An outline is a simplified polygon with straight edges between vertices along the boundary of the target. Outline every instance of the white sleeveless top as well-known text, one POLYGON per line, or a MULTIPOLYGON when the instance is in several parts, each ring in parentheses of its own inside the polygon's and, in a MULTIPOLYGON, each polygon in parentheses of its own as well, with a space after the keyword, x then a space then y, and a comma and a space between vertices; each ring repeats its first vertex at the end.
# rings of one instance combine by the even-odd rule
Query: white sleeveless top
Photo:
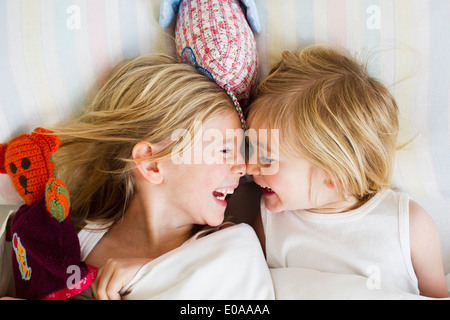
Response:
POLYGON ((409 198, 407 194, 386 190, 377 194, 362 207, 348 212, 335 214, 320 214, 308 212, 303 210, 272 213, 264 206, 264 198, 261 203, 261 213, 266 239, 266 252, 267 262, 270 268, 291 267, 309 268, 325 272, 348 274, 354 274, 370 277, 376 272, 381 283, 393 286, 413 294, 419 294, 417 277, 414 272, 411 259, 409 235, 409 198))

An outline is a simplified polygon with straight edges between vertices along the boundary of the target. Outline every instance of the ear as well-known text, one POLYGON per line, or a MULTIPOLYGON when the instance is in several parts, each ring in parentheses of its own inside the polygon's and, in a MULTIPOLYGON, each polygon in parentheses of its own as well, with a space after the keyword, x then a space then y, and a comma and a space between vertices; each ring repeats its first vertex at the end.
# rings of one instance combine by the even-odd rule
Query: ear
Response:
POLYGON ((8 145, 0 145, 0 173, 4 174, 8 173, 6 171, 6 166, 5 161, 6 161, 5 157, 7 146, 8 145))
POLYGON ((325 186, 329 188, 330 189, 334 189, 335 187, 335 186, 332 180, 330 179, 332 178, 326 178, 324 181, 325 186))
POLYGON ((135 161, 135 165, 138 171, 142 177, 148 181, 153 184, 160 184, 164 179, 163 175, 160 169, 160 166, 158 162, 154 162, 146 161, 151 156, 156 154, 160 149, 155 145, 145 141, 141 141, 135 145, 132 151, 132 157, 135 161))
POLYGON ((50 155, 54 153, 58 148, 60 141, 59 137, 51 131, 47 129, 39 127, 34 129, 30 136, 35 140, 42 150, 45 150, 46 155, 50 155))

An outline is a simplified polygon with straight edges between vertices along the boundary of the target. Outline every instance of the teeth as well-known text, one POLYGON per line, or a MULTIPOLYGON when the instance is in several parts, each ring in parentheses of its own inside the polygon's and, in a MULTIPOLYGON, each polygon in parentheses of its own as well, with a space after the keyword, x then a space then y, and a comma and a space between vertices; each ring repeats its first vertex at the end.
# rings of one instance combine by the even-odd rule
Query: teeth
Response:
POLYGON ((270 187, 266 186, 260 186, 263 188, 271 192, 274 192, 270 187))
POLYGON ((217 196, 215 197, 219 200, 223 200, 221 201, 225 200, 226 196, 227 195, 222 195, 224 196, 217 196))
POLYGON ((234 193, 234 189, 219 189, 217 190, 216 191, 216 192, 221 193, 225 195, 228 194, 232 194, 234 193))
POLYGON ((230 189, 222 188, 223 189, 219 189, 215 190, 214 195, 218 200, 222 200, 223 201, 228 196, 226 195, 232 194, 234 193, 234 189, 230 189))

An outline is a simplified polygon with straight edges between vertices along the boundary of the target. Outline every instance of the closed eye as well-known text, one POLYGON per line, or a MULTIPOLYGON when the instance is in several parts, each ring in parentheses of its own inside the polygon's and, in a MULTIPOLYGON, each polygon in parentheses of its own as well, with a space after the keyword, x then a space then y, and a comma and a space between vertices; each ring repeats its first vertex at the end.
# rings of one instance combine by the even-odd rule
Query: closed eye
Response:
POLYGON ((232 150, 228 148, 226 148, 219 151, 226 157, 230 157, 232 154, 232 150))
POLYGON ((275 160, 270 158, 264 157, 260 157, 260 160, 261 164, 266 165, 270 164, 275 160))

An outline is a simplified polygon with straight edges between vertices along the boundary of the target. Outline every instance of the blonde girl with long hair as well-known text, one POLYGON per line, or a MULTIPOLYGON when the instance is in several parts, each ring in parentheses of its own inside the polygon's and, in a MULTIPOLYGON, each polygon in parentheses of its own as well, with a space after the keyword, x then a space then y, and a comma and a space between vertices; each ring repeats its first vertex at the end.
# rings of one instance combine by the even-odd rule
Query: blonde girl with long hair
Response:
POLYGON ((224 212, 227 204, 225 196, 237 188, 240 177, 245 174, 245 163, 238 150, 243 136, 236 133, 224 142, 201 138, 209 129, 217 136, 230 137, 226 131, 240 132, 241 124, 233 103, 224 90, 190 66, 176 62, 173 58, 162 55, 152 55, 135 59, 118 66, 90 105, 80 117, 55 129, 61 140, 60 148, 54 157, 58 176, 65 181, 69 189, 73 212, 73 222, 78 230, 84 258, 86 262, 99 268, 99 274, 93 286, 93 296, 100 299, 120 299, 118 293, 142 265, 180 246, 195 235, 203 226, 220 227, 224 220, 224 212), (209 150, 209 159, 197 158, 190 150, 209 150), (203 143, 203 149, 196 148, 198 143, 203 143), (199 135, 200 139, 187 139, 199 135))
POLYGON ((382 283, 397 287, 407 292, 432 297, 444 297, 448 295, 444 273, 438 232, 434 223, 426 211, 405 194, 390 190, 399 124, 397 104, 387 88, 379 81, 369 75, 365 67, 347 53, 325 46, 314 46, 300 51, 284 52, 279 63, 257 89, 256 98, 249 108, 248 123, 253 132, 272 129, 278 130, 279 139, 271 139, 270 133, 252 138, 255 151, 247 166, 247 173, 253 175, 255 183, 262 187, 264 196, 254 226, 262 244, 269 267, 305 267, 327 272, 363 275, 369 277, 378 269, 382 283))

